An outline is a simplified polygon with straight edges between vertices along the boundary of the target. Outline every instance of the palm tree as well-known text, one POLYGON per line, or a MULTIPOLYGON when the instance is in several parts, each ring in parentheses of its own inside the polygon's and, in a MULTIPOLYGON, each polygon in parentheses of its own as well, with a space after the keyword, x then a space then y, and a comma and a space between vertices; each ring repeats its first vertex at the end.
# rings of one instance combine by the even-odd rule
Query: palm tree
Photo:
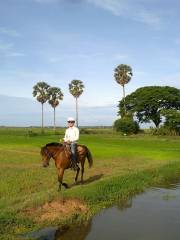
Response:
POLYGON ((73 95, 76 101, 76 124, 78 128, 78 100, 79 96, 83 93, 84 86, 82 81, 78 80, 72 80, 70 84, 69 85, 69 90, 72 95, 73 95))
POLYGON ((41 81, 42 82, 38 82, 35 86, 34 84, 33 91, 33 97, 36 97, 37 101, 41 103, 42 107, 42 124, 41 128, 42 130, 42 134, 44 131, 44 112, 43 107, 44 103, 48 100, 48 90, 50 86, 45 82, 41 81))
POLYGON ((122 86, 123 87, 123 91, 124 107, 124 112, 126 116, 126 111, 125 94, 125 84, 129 83, 129 82, 131 79, 133 75, 132 70, 133 69, 129 66, 124 64, 121 64, 117 66, 114 71, 114 75, 116 82, 122 86))
POLYGON ((62 100, 63 100, 63 96, 64 96, 60 88, 56 87, 50 87, 48 90, 48 98, 49 98, 48 102, 52 107, 54 110, 54 131, 56 131, 56 119, 55 110, 58 105, 59 105, 61 99, 62 100))

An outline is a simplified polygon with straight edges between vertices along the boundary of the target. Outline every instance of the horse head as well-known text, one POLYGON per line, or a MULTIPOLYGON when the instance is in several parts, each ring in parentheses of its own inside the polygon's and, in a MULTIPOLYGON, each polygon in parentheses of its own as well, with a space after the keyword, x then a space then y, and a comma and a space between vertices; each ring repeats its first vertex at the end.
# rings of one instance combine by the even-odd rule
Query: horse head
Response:
POLYGON ((41 153, 42 159, 43 167, 48 167, 49 166, 49 162, 52 156, 52 155, 48 150, 46 146, 41 148, 41 153))
POLYGON ((57 143, 51 142, 53 143, 49 143, 45 145, 45 146, 41 148, 41 153, 43 165, 43 167, 47 167, 49 166, 49 162, 50 160, 56 152, 57 150, 58 152, 59 148, 63 146, 61 143, 57 143))

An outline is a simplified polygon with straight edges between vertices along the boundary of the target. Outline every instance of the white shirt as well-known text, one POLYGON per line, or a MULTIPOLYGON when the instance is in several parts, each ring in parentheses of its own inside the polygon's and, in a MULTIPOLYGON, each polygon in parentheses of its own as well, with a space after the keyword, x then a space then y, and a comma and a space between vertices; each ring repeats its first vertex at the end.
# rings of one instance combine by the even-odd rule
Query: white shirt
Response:
POLYGON ((75 142, 79 140, 79 129, 77 127, 73 126, 74 127, 70 127, 66 129, 64 140, 65 142, 69 141, 71 142, 75 142))

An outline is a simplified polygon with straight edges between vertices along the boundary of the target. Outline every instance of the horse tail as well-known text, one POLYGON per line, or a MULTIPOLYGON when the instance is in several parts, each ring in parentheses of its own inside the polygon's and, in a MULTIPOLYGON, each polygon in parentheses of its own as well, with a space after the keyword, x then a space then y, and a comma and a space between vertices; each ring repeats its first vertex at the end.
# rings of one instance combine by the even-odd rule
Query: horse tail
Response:
POLYGON ((91 168, 93 164, 93 158, 91 153, 89 149, 86 147, 87 151, 86 156, 88 160, 89 166, 89 168, 91 168))

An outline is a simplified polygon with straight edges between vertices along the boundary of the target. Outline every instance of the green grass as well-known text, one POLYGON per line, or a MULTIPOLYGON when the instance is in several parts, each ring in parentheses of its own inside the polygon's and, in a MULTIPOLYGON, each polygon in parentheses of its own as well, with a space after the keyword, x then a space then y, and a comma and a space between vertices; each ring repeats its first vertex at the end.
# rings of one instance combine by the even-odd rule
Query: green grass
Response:
MULTIPOLYGON (((23 209, 39 206, 50 200, 62 198, 78 198, 84 201, 90 209, 85 215, 68 216, 64 219, 58 219, 58 222, 62 224, 66 223, 83 221, 98 211, 103 207, 106 207, 114 201, 125 199, 134 194, 142 191, 146 188, 152 185, 169 179, 178 178, 180 175, 180 141, 179 137, 157 137, 145 135, 131 136, 124 137, 115 133, 110 129, 93 129, 93 134, 81 135, 80 142, 87 145, 90 149, 94 158, 94 165, 92 169, 85 168, 85 184, 74 186, 67 190, 60 193, 57 192, 57 179, 56 170, 52 161, 49 168, 45 169, 41 167, 40 151, 40 147, 49 142, 58 141, 63 136, 64 130, 59 128, 55 136, 51 129, 47 129, 44 135, 40 135, 40 129, 10 128, 0 128, 0 210, 0 239, 11 239, 16 238, 14 234, 31 230, 43 226, 40 223, 35 225, 33 219, 21 214, 23 209), (36 134, 29 134, 29 130, 34 133, 36 134)), ((64 181, 71 185, 74 178, 74 173, 69 170, 65 173, 64 181)), ((47 225, 55 223, 46 222, 47 225)))

